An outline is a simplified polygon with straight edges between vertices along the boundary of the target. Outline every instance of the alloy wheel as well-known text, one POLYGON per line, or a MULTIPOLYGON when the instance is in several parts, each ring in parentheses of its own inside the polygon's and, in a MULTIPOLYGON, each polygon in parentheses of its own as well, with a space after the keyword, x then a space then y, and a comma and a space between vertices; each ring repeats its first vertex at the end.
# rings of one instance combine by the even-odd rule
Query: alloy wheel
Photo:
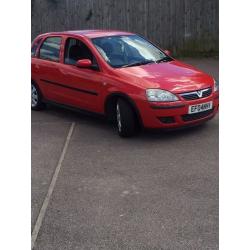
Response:
POLYGON ((38 102, 38 92, 35 86, 32 84, 31 87, 31 106, 33 107, 37 106, 38 102))
POLYGON ((121 114, 119 104, 117 103, 116 109, 117 123, 118 129, 120 133, 122 129, 121 114))

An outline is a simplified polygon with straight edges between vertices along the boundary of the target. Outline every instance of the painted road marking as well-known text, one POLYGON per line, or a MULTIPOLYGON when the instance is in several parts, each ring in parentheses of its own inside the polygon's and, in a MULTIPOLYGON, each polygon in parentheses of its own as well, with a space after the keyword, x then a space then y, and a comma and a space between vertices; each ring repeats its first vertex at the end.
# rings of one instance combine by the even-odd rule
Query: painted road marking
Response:
POLYGON ((43 220, 52 194, 58 177, 67 149, 73 132, 75 125, 75 124, 73 121, 69 130, 64 146, 60 157, 54 173, 52 179, 46 196, 44 200, 40 211, 35 224, 34 228, 32 232, 31 247, 32 250, 34 246, 43 220))

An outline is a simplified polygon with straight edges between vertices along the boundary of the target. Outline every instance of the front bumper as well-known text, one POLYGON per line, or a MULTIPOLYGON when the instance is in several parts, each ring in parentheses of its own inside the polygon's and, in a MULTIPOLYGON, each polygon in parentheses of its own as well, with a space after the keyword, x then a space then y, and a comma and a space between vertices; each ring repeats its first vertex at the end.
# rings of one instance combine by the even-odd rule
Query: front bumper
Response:
POLYGON ((173 129, 181 127, 186 127, 202 123, 213 118, 218 111, 219 107, 219 94, 220 93, 216 92, 208 97, 198 99, 194 100, 184 101, 180 101, 168 103, 162 103, 143 101, 138 102, 137 105, 139 109, 141 115, 141 119, 143 124, 145 128, 173 128, 173 129), (211 110, 198 113, 194 114, 188 114, 188 109, 189 105, 193 105, 208 102, 213 100, 213 109, 211 110))

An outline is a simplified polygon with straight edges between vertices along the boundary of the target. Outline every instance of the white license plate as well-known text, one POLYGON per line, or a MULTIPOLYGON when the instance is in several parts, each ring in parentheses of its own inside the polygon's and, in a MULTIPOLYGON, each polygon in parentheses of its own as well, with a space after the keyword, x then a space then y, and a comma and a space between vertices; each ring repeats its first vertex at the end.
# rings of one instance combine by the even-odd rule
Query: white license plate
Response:
POLYGON ((207 110, 211 110, 213 107, 213 102, 211 101, 209 102, 203 103, 194 105, 190 105, 189 107, 188 114, 190 114, 202 112, 207 110))

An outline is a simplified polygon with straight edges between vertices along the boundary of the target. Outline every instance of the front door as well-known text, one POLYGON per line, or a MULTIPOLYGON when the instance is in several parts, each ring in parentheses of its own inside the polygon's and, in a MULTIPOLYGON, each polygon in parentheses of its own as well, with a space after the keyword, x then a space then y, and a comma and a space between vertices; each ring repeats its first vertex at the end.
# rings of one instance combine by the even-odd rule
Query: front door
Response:
POLYGON ((102 72, 99 70, 97 62, 93 54, 87 46, 81 41, 75 38, 67 38, 65 45, 64 55, 63 62, 60 67, 61 79, 60 83, 64 86, 57 86, 61 88, 62 94, 69 105, 89 110, 95 112, 101 112, 101 103, 103 86, 102 83, 102 72), (80 68, 76 66, 76 62, 81 59, 87 59, 91 60, 93 66, 90 68, 80 68))

